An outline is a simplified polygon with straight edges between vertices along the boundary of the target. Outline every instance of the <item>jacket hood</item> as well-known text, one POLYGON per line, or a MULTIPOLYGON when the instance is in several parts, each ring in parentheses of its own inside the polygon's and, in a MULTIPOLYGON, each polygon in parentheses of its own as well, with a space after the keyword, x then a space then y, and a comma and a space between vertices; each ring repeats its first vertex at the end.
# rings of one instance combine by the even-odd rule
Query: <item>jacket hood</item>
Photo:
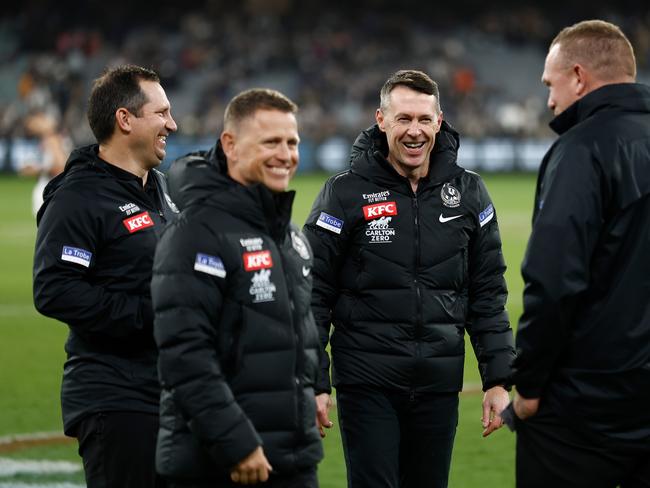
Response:
POLYGON ((99 178, 107 177, 108 173, 95 163, 101 162, 98 156, 99 145, 93 144, 74 149, 70 154, 64 168, 64 171, 52 179, 45 187, 43 194, 44 201, 37 214, 37 223, 40 222, 40 218, 51 201, 53 196, 64 183, 80 177, 90 177, 95 176, 99 178))
POLYGON ((228 177, 225 155, 219 143, 208 150, 192 152, 174 162, 167 173, 169 189, 171 198, 181 210, 187 207, 204 201, 219 191, 223 191, 237 183, 228 177))
POLYGON ((650 113, 650 86, 636 83, 622 83, 606 85, 589 93, 570 106, 566 110, 555 117, 549 124, 552 130, 560 135, 579 123, 601 110, 617 110, 629 112, 643 112, 650 113))
MULTIPOLYGON (((349 159, 352 171, 373 179, 373 172, 377 176, 372 166, 382 166, 381 171, 390 173, 394 177, 402 178, 387 161, 388 149, 388 143, 385 133, 380 130, 376 123, 359 134, 352 147, 349 159), (372 164, 376 160, 379 164, 372 164)), ((435 143, 430 156, 430 164, 429 173, 423 180, 434 183, 448 179, 464 171, 456 162, 460 141, 459 133, 448 123, 443 120, 440 130, 436 137, 435 143)))
POLYGON ((219 140, 216 145, 206 151, 193 152, 175 161, 168 172, 168 184, 171 197, 181 211, 197 205, 203 205, 219 209, 243 219, 254 225, 263 227, 272 235, 278 235, 284 231, 290 220, 292 203, 295 195, 294 191, 275 193, 261 184, 245 186, 235 181, 228 175, 226 159, 219 140))

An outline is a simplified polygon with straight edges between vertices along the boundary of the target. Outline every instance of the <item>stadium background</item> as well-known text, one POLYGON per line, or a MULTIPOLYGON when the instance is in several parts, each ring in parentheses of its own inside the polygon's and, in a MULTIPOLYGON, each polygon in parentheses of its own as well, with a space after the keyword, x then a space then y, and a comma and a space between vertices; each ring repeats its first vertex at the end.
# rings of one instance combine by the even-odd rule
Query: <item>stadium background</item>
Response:
MULTIPOLYGON (((518 272, 529 230, 534 174, 542 155, 554 137, 547 127, 546 90, 539 81, 548 43, 561 27, 586 18, 603 18, 618 23, 629 36, 636 50, 640 81, 650 81, 650 8, 631 1, 605 2, 552 1, 533 3, 499 0, 482 3, 459 0, 452 3, 366 0, 355 2, 302 0, 245 0, 235 4, 224 0, 143 2, 4 1, 0 14, 0 327, 0 488, 37 487, 77 488, 83 485, 74 444, 61 442, 58 395, 66 327, 35 313, 31 298, 31 264, 35 227, 29 203, 33 179, 19 175, 22 169, 40 162, 39 144, 26 129, 23 122, 30 113, 44 111, 57 119, 59 129, 75 146, 93 141, 84 116, 90 82, 108 65, 130 62, 151 67, 160 72, 180 130, 169 139, 165 168, 177 154, 212 144, 220 129, 223 110, 229 98, 239 90, 254 86, 272 86, 290 95, 300 105, 301 173, 292 185, 299 191, 293 219, 300 225, 326 174, 344 167, 349 146, 359 130, 372 124, 380 86, 389 73, 405 67, 424 69, 439 82, 444 116, 462 133, 460 162, 484 175, 499 214, 510 293, 508 308, 514 326, 521 310, 521 280, 518 272)), ((469 352, 466 368, 466 391, 461 398, 461 419, 452 464, 451 487, 514 486, 514 437, 503 429, 487 440, 480 437, 480 398, 475 360, 469 352)), ((344 487, 345 471, 337 429, 326 438, 326 458, 319 469, 322 488, 344 487)))

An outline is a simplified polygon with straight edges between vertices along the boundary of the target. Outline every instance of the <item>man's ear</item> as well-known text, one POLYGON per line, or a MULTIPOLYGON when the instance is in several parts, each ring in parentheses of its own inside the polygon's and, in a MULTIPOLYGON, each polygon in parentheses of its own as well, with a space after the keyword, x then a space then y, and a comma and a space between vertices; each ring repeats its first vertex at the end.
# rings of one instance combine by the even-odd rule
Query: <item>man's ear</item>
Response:
POLYGON ((224 131, 220 137, 220 141, 224 152, 228 161, 236 161, 236 138, 234 134, 230 132, 224 131))
POLYGON ((575 92, 578 97, 582 97, 583 96, 590 91, 591 81, 591 77, 589 71, 584 68, 581 64, 575 64, 572 69, 573 73, 573 77, 575 85, 575 92))
POLYGON ((435 132, 437 133, 440 131, 441 125, 443 121, 443 112, 441 111, 437 116, 437 126, 435 132))
POLYGON ((379 128, 382 132, 385 132, 385 120, 384 115, 380 107, 376 111, 375 117, 379 128))
POLYGON ((115 113, 115 117, 117 126, 121 131, 126 133, 130 133, 132 129, 131 119, 132 115, 126 108, 118 108, 115 113))

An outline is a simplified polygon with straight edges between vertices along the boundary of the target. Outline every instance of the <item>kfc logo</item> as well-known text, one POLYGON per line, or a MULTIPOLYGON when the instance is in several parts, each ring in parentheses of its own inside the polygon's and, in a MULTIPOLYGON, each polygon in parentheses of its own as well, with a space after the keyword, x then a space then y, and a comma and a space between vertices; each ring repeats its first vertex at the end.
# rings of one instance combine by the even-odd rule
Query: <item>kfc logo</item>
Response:
POLYGON ((264 250, 266 251, 250 252, 244 253, 243 256, 244 267, 246 271, 256 271, 262 269, 267 269, 273 267, 273 263, 270 250, 264 250))
POLYGON ((365 219, 368 220, 374 219, 380 217, 397 215, 397 209, 396 202, 387 202, 364 206, 363 209, 365 219))
POLYGON ((155 225, 147 211, 123 220, 123 224, 129 232, 130 234, 151 226, 155 225))

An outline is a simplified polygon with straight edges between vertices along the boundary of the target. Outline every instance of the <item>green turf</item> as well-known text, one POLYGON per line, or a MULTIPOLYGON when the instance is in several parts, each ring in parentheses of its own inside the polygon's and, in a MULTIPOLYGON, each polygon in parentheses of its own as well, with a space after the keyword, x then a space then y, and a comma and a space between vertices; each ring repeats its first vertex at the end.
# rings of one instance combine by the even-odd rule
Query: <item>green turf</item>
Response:
MULTIPOLYGON (((32 180, 0 176, 0 325, 0 436, 39 431, 61 431, 59 397, 60 378, 64 357, 63 348, 66 332, 64 325, 40 316, 33 308, 31 294, 31 265, 35 226, 30 210, 32 180)), ((480 409, 481 395, 464 393, 461 397, 459 427, 453 455, 450 486, 457 488, 480 486, 514 487, 514 436, 502 429, 486 439, 481 438, 480 409)), ((521 282, 519 267, 529 232, 534 183, 533 175, 500 175, 484 177, 495 204, 504 243, 504 253, 508 267, 506 278, 510 291, 507 307, 514 323, 521 312, 521 282)), ((345 471, 339 434, 336 425, 325 439, 326 457, 319 469, 322 488, 340 488, 345 486, 345 471)), ((324 180, 324 175, 302 175, 293 180, 297 193, 294 209, 294 220, 299 226, 304 222, 312 202, 324 180)), ((17 451, 10 456, 34 459, 59 459, 78 460, 74 444, 17 451)), ((476 384, 479 379, 473 354, 469 352, 466 363, 466 383, 476 384)), ((57 475, 46 480, 78 482, 82 479, 78 474, 67 477, 57 475)), ((0 478, 0 484, 12 481, 35 481, 30 478, 0 478)))

